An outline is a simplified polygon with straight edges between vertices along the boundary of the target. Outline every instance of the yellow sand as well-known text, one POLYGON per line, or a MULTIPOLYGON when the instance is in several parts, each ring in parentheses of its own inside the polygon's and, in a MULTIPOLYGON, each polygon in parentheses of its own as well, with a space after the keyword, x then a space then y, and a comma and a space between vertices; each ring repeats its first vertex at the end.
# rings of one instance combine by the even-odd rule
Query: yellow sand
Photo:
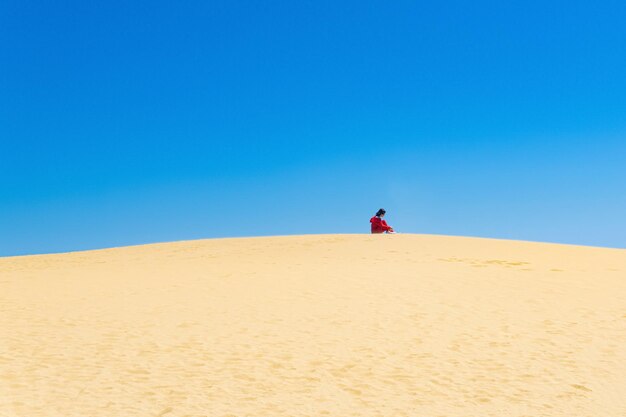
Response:
POLYGON ((390 416, 561 416, 626 417, 626 250, 484 239, 415 235, 317 235, 303 236, 189 241, 53 255, 0 258, 0 417, 194 416, 390 416))

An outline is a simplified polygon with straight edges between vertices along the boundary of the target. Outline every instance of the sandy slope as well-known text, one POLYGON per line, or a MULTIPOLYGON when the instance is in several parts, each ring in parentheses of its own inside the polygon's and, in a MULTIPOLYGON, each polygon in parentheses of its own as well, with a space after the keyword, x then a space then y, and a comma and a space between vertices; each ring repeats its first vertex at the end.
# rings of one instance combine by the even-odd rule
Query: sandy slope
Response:
POLYGON ((65 417, 130 416, 465 416, 626 416, 626 250, 467 238, 412 235, 320 235, 285 237, 189 241, 55 255, 0 258, 0 416, 61 416, 65 417))

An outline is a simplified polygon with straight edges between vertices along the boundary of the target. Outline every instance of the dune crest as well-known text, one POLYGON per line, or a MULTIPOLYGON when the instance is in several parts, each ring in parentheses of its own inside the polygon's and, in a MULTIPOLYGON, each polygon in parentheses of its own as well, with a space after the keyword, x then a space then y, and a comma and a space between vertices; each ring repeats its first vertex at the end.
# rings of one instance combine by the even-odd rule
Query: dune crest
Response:
POLYGON ((399 235, 320 235, 186 241, 61 254, 0 258, 0 416, 34 416, 140 416, 189 417, 212 416, 624 416, 626 411, 626 250, 486 239, 403 234, 399 235))

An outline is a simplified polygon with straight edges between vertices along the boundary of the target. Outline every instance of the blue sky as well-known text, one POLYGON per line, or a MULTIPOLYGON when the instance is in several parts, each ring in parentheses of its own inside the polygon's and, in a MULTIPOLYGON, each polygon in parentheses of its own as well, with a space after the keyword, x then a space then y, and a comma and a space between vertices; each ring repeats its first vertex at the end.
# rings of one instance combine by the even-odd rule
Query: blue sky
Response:
POLYGON ((626 248, 626 5, 623 1, 327 2, 251 2, 235 1, 141 2, 27 1, 5 0, 0 5, 0 256, 69 251, 163 241, 218 237, 316 233, 368 233, 370 216, 381 206, 388 210, 388 222, 401 232, 478 236, 626 248))

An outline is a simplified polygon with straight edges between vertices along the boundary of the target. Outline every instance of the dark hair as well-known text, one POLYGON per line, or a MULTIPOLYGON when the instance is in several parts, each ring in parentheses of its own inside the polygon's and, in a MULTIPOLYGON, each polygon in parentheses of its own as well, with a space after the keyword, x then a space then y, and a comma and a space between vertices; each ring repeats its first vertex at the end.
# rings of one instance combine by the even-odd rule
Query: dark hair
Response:
POLYGON ((378 210, 376 214, 376 216, 380 216, 386 213, 386 211, 382 208, 378 210))

